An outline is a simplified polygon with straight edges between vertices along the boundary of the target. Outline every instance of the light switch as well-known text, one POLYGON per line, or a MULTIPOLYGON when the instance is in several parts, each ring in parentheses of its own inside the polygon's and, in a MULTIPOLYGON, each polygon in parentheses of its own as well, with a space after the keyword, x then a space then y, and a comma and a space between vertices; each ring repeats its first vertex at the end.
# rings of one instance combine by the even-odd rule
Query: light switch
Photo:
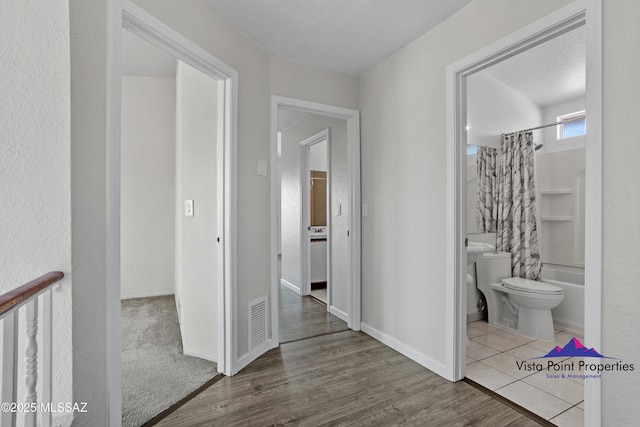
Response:
POLYGON ((185 216, 186 217, 193 217, 194 215, 194 201, 192 200, 185 200, 184 204, 185 216))
POLYGON ((368 216, 368 207, 367 203, 363 203, 362 206, 362 216, 364 217, 368 216))
POLYGON ((267 176, 267 162, 264 160, 258 160, 258 175, 261 176, 267 176))

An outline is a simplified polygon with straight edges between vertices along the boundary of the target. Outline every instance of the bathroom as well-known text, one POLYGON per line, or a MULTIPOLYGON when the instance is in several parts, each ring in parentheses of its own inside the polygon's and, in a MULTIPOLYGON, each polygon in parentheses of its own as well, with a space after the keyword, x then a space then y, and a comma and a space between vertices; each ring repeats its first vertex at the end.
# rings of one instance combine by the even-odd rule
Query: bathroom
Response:
MULTIPOLYGON (((478 147, 489 147, 497 149, 492 161, 480 166, 480 180, 491 169, 497 182, 501 174, 502 135, 525 130, 532 131, 533 183, 531 194, 535 194, 535 228, 542 270, 541 279, 561 295, 557 304, 551 311, 549 333, 537 335, 538 325, 525 334, 518 326, 518 312, 500 314, 499 326, 492 325, 487 307, 489 299, 478 290, 477 273, 481 257, 468 266, 467 303, 467 377, 530 410, 555 424, 581 425, 583 392, 581 383, 570 383, 561 391, 552 388, 557 385, 533 376, 527 377, 513 369, 512 359, 522 360, 542 356, 556 345, 564 346, 573 336, 581 340, 584 334, 585 150, 586 115, 585 111, 585 29, 580 27, 471 76, 467 79, 467 207, 466 224, 469 242, 481 242, 497 247, 496 226, 491 216, 477 213, 479 200, 478 147), (541 407, 527 407, 536 393, 541 393, 541 407)), ((484 199, 489 192, 490 198, 497 199, 500 185, 488 192, 480 191, 480 206, 486 208, 484 199)))
POLYGON ((309 175, 310 189, 309 193, 310 209, 310 276, 311 296, 326 304, 327 300, 327 198, 328 194, 327 189, 328 179, 327 175, 328 167, 327 160, 328 142, 326 139, 311 146, 309 156, 309 175))

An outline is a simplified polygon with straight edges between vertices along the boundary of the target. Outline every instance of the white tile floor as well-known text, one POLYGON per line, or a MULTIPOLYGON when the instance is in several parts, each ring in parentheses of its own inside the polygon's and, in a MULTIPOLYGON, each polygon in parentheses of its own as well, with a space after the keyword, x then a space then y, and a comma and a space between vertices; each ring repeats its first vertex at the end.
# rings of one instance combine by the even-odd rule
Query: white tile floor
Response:
POLYGON ((468 378, 482 385, 559 426, 584 426, 583 383, 580 379, 547 378, 548 371, 529 371, 518 369, 517 361, 531 363, 530 359, 542 356, 557 345, 562 347, 574 336, 583 342, 583 337, 556 326, 555 342, 537 341, 531 338, 525 337, 508 330, 491 325, 484 321, 467 323, 467 361, 466 374, 468 378))

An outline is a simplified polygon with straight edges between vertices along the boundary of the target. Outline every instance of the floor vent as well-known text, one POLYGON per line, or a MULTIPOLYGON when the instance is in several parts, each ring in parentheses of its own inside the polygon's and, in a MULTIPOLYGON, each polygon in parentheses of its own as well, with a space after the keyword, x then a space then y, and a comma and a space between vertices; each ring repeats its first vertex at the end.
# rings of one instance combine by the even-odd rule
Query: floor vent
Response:
POLYGON ((267 340, 267 297, 262 297, 249 303, 249 350, 256 348, 267 340))

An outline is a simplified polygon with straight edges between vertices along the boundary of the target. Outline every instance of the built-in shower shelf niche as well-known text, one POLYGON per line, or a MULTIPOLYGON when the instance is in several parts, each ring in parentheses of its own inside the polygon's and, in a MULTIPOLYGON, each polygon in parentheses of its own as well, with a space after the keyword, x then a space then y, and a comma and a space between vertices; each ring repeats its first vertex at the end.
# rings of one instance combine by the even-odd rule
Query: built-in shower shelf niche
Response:
POLYGON ((541 195, 539 203, 540 212, 541 228, 540 240, 541 242, 541 256, 544 263, 565 263, 572 260, 574 251, 573 244, 575 233, 574 227, 576 223, 574 214, 575 210, 574 200, 575 196, 573 189, 569 188, 561 188, 551 189, 549 187, 540 191, 541 195))
POLYGON ((574 191, 570 188, 562 188, 558 189, 545 189, 540 191, 541 197, 539 202, 540 216, 543 221, 569 221, 573 220, 574 214, 574 191))
POLYGON ((541 220, 544 221, 554 221, 565 222, 572 221, 575 219, 571 216, 541 216, 541 220))
POLYGON ((573 191, 574 192, 572 188, 568 188, 564 189, 548 189, 542 190, 540 191, 542 195, 566 195, 573 194, 573 191))

